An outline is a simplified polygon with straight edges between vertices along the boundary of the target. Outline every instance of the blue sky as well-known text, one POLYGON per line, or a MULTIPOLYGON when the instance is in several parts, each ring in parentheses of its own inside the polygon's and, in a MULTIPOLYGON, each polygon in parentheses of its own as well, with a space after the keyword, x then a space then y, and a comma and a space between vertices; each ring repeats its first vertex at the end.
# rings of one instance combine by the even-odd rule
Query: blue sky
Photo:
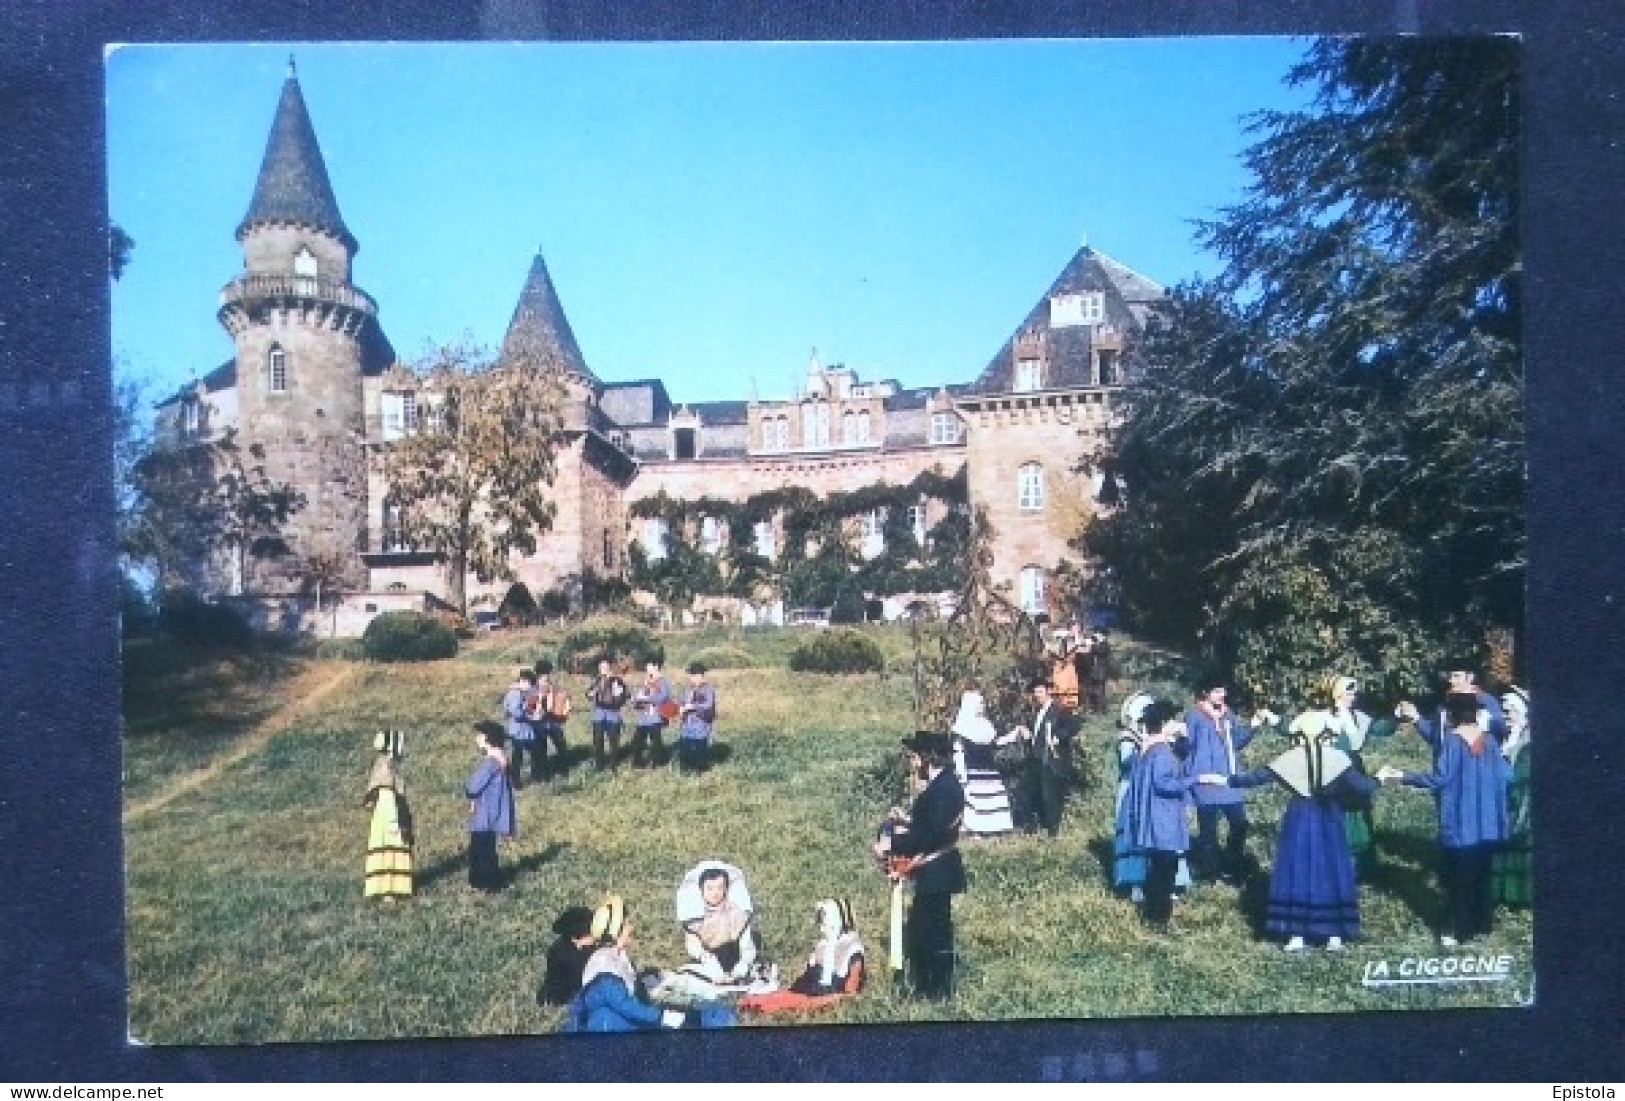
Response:
POLYGON ((786 396, 802 376, 810 353, 909 385, 969 381, 982 370, 1083 241, 1167 285, 1217 266, 1192 240, 1191 224, 1242 196, 1243 114, 1304 100, 1280 81, 1306 43, 1287 39, 1190 39, 893 43, 209 45, 116 47, 107 58, 110 215, 137 241, 132 266, 113 289, 113 346, 121 371, 142 378, 157 397, 230 358, 233 346, 213 317, 219 291, 243 266, 234 231, 249 203, 291 53, 344 219, 361 244, 353 278, 379 302, 382 323, 403 360, 465 334, 492 345, 502 337, 536 248, 541 247, 588 364, 604 380, 661 376, 676 400, 786 396))

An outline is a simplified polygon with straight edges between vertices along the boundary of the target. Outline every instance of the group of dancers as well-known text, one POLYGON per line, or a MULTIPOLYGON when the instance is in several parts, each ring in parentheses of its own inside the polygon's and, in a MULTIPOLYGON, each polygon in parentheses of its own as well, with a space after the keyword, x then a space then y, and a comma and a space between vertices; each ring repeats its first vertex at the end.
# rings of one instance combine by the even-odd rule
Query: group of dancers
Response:
POLYGON ((1245 723, 1229 711, 1221 685, 1201 684, 1188 711, 1143 692, 1130 696, 1121 709, 1113 879, 1139 905, 1142 921, 1153 930, 1167 931, 1176 893, 1196 880, 1240 882, 1251 873, 1244 847, 1249 827, 1244 799, 1246 791, 1279 784, 1288 793, 1270 874, 1263 929, 1292 953, 1317 945, 1337 952, 1360 934, 1359 882, 1376 866, 1371 804, 1382 787, 1419 789, 1435 796, 1443 913, 1438 929, 1441 946, 1452 947, 1491 932, 1497 903, 1523 908, 1529 904, 1529 697, 1514 686, 1499 700, 1478 688, 1471 671, 1453 669, 1438 713, 1429 719, 1407 700, 1394 709, 1399 730, 1414 729, 1432 750, 1433 766, 1425 772, 1385 765, 1371 774, 1364 759, 1374 736, 1391 735, 1394 724, 1377 724, 1356 705, 1359 683, 1341 674, 1326 677, 1316 706, 1300 714, 1289 724, 1290 747, 1263 766, 1246 770, 1238 757, 1260 728, 1280 721, 1265 709, 1245 723), (1190 838, 1188 808, 1195 806, 1198 837, 1190 838), (1217 836, 1221 816, 1229 829, 1222 852, 1217 836))

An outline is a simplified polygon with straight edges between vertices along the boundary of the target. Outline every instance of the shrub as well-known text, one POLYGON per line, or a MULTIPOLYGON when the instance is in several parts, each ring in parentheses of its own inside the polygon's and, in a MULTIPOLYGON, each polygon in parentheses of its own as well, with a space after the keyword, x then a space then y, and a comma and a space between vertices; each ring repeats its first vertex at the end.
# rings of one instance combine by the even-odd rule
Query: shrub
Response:
POLYGON ((157 623, 161 632, 174 641, 189 644, 242 648, 252 644, 255 636, 252 627, 237 609, 227 605, 209 603, 188 592, 172 590, 162 594, 157 623))
POLYGON ((396 611, 379 614, 369 623, 362 638, 365 657, 378 662, 409 662, 437 660, 454 657, 458 650, 457 637, 450 628, 431 616, 411 611, 396 611))
POLYGON ((791 654, 788 661, 792 671, 838 674, 884 671, 884 656, 876 643, 856 630, 835 629, 822 632, 798 646, 791 654))
POLYGON ((694 653, 691 660, 705 665, 708 670, 752 668, 757 664, 750 651, 741 646, 718 645, 704 648, 694 653))
POLYGON ((665 662, 664 647, 648 628, 632 620, 606 616, 588 619, 566 634, 560 646, 558 657, 558 666, 571 673, 582 674, 596 671, 599 661, 607 659, 618 666, 624 663, 637 668, 650 661, 665 662))

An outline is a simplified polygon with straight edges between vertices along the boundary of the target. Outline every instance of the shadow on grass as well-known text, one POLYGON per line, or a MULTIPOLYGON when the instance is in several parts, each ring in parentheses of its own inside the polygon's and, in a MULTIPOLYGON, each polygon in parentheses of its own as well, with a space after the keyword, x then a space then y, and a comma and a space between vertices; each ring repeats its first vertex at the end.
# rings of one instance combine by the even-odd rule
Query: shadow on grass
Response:
POLYGON ((189 645, 160 639, 126 640, 121 654, 122 702, 127 737, 137 739, 150 734, 186 731, 217 739, 223 729, 251 726, 276 706, 276 687, 302 670, 307 660, 298 650, 269 641, 243 647, 189 645), (235 718, 223 717, 223 713, 235 713, 235 718))
POLYGON ((1410 834, 1395 833, 1378 830, 1375 835, 1375 869, 1361 881, 1375 891, 1394 899, 1430 927, 1437 927, 1442 917, 1442 900, 1434 871, 1438 858, 1438 846, 1427 839, 1410 834))
MULTIPOLYGON (((558 859, 569 846, 567 842, 553 842, 540 852, 523 857, 513 864, 503 866, 501 871, 503 887, 510 886, 523 876, 558 859)), ((432 885, 461 873, 465 874, 468 866, 467 853, 465 849, 421 870, 415 877, 415 888, 420 891, 432 885)))

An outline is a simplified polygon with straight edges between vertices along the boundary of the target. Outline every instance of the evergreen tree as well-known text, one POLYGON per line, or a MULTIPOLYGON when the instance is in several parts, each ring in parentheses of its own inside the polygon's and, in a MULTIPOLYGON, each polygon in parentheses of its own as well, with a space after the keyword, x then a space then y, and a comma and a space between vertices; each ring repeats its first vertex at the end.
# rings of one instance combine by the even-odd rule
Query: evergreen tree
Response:
POLYGON ((1244 200, 1198 232, 1227 264, 1218 279, 1181 288, 1141 348, 1141 380, 1133 388, 1108 461, 1127 507, 1091 530, 1088 544, 1112 567, 1131 609, 1163 640, 1197 647, 1232 668, 1241 686, 1282 699, 1302 699, 1314 678, 1335 667, 1397 691, 1414 691, 1446 649, 1478 644, 1489 627, 1521 624, 1524 541, 1517 195, 1518 47, 1515 39, 1322 39, 1287 78, 1316 92, 1308 109, 1256 114, 1246 163, 1254 177, 1244 200))

